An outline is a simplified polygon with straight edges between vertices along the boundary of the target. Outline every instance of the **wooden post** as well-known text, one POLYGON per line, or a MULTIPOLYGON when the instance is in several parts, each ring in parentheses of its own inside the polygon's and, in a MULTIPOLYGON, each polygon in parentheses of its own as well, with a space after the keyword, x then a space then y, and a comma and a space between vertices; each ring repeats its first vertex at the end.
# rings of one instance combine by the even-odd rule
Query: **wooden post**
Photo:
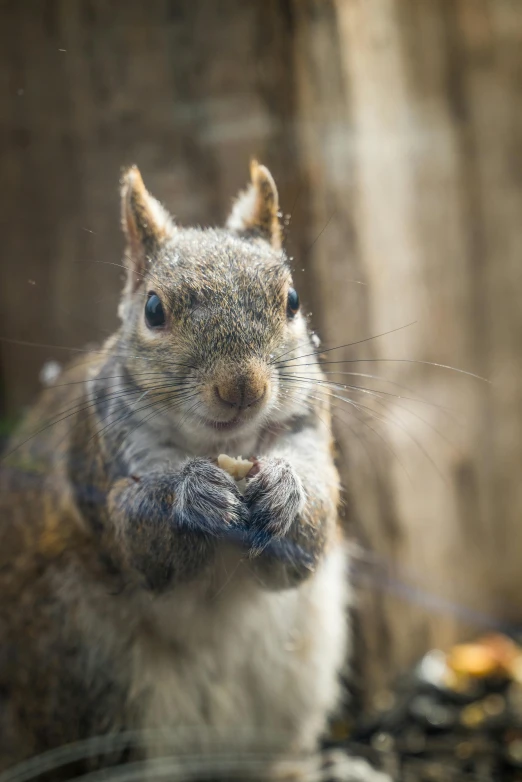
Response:
POLYGON ((522 214, 520 75, 522 71, 522 6, 500 1, 338 0, 336 21, 321 3, 300 4, 301 39, 296 48, 304 156, 316 205, 312 231, 316 234, 331 216, 329 226, 313 246, 309 267, 320 301, 316 312, 329 345, 353 342, 416 322, 407 328, 326 356, 330 359, 372 359, 364 362, 333 365, 329 368, 380 375, 413 391, 361 376, 332 376, 333 380, 374 389, 368 393, 351 388, 343 392, 362 408, 337 401, 339 418, 353 420, 338 423, 344 481, 348 491, 348 516, 355 524, 361 546, 353 574, 361 588, 359 605, 366 648, 365 678, 371 689, 381 686, 431 645, 445 646, 461 636, 520 622, 522 579, 520 563, 522 488, 519 475, 522 458, 521 271, 522 239, 519 227, 522 214), (452 371, 409 361, 432 361, 490 377, 491 386, 452 371), (333 92, 332 63, 340 59, 343 85, 333 92), (387 395, 391 393, 421 398, 448 410, 387 395), (357 304, 348 277, 361 279, 357 304))

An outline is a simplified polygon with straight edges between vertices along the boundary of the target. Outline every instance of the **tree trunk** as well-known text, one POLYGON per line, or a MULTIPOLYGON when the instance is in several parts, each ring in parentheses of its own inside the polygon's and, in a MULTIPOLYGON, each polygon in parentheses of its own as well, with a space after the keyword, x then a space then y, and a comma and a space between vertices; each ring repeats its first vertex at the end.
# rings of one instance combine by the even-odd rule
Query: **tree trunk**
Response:
POLYGON ((317 15, 301 6, 301 39, 296 49, 301 88, 300 119, 305 130, 304 157, 310 173, 314 216, 309 235, 312 240, 331 217, 328 227, 313 246, 309 266, 319 301, 319 321, 329 346, 356 341, 416 322, 398 332, 325 355, 325 359, 357 362, 329 365, 329 369, 381 375, 411 390, 359 376, 331 376, 335 380, 384 392, 381 397, 355 390, 342 393, 365 407, 356 409, 338 401, 338 436, 343 454, 342 469, 351 512, 361 543, 353 574, 361 587, 360 608, 365 647, 365 681, 377 688, 431 645, 446 645, 472 632, 511 627, 521 620, 520 516, 522 489, 519 474, 522 463, 521 264, 522 169, 519 142, 522 131, 522 7, 517 3, 499 1, 337 0, 337 17, 326 34, 318 29, 317 15), (410 361, 438 362, 490 378, 491 386, 461 373, 410 361), (331 75, 333 60, 341 59, 342 88, 331 75), (387 395, 391 392, 430 401, 440 408, 387 395), (364 285, 351 287, 348 278, 358 278, 364 285))

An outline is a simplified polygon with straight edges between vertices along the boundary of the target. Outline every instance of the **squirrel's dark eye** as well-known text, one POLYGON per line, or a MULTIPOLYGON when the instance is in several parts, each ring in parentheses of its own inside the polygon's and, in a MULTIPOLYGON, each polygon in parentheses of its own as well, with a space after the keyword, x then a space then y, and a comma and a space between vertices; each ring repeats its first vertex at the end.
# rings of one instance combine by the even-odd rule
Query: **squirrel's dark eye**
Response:
POLYGON ((153 293, 150 293, 145 306, 145 317, 147 324, 150 328, 158 328, 165 325, 165 315, 161 301, 157 294, 153 293))
POLYGON ((287 313, 289 318, 294 317, 298 310, 300 305, 299 296, 297 292, 294 288, 290 288, 288 292, 287 305, 287 313))

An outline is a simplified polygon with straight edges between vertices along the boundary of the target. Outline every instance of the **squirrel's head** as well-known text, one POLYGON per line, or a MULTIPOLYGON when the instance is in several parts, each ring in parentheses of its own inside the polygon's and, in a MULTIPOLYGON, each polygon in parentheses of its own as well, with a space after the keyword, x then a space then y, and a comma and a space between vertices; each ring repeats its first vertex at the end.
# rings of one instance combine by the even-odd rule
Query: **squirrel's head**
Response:
POLYGON ((128 273, 120 309, 122 322, 120 346, 129 378, 148 395, 141 406, 155 419, 174 421, 178 429, 203 434, 210 442, 248 433, 307 413, 307 385, 299 376, 299 365, 314 363, 314 352, 281 242, 278 193, 270 171, 254 162, 251 167, 251 184, 237 198, 224 229, 178 228, 166 210, 147 192, 137 167, 125 171, 122 186, 122 222, 127 241, 126 265, 128 273))

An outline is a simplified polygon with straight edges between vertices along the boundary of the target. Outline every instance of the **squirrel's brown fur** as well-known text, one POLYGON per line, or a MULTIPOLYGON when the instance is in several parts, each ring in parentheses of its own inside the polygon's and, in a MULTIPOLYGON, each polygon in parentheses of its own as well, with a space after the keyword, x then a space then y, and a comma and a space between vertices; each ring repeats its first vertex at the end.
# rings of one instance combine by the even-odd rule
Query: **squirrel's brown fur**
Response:
MULTIPOLYGON (((219 749, 239 754, 258 750, 268 756, 312 751, 338 698, 337 676, 346 651, 344 614, 346 591, 342 542, 337 523, 338 477, 333 463, 328 397, 306 378, 322 378, 303 315, 289 310, 291 275, 281 245, 277 191, 269 171, 254 162, 250 187, 236 202, 226 229, 180 229, 146 190, 137 169, 128 169, 122 185, 122 217, 127 240, 127 280, 120 309, 122 327, 101 347, 76 360, 42 395, 8 448, 0 469, 0 768, 37 753, 90 737, 148 728, 169 730, 160 751, 182 752, 175 733, 182 725, 194 728, 187 745, 202 754, 219 749), (259 459, 259 470, 241 497, 233 480, 212 461, 221 452, 259 459), (147 325, 143 308, 161 305, 165 323, 147 325)), ((98 763, 149 757, 160 750, 136 738, 124 749, 99 754, 98 763)))

